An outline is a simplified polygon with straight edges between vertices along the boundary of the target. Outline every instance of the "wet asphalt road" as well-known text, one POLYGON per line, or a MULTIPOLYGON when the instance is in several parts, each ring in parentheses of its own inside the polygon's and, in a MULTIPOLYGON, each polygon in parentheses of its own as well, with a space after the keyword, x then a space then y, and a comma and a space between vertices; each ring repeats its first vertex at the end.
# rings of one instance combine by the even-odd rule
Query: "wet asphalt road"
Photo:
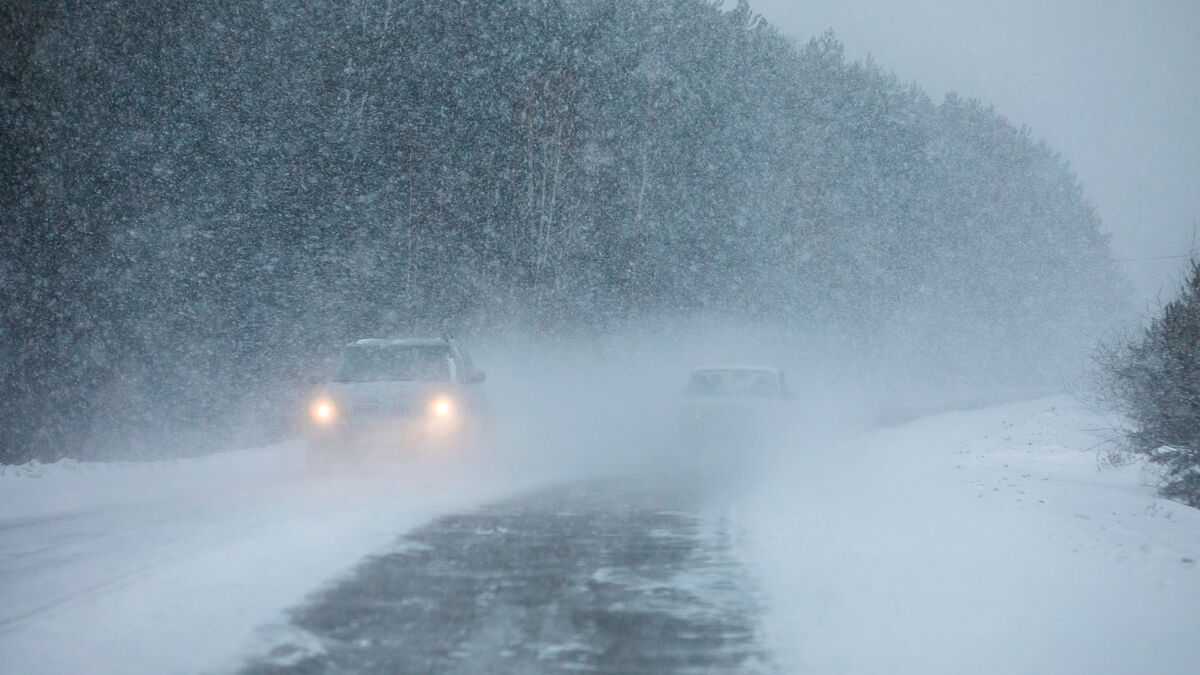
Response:
POLYGON ((466 513, 443 517, 401 539, 394 551, 365 560, 351 575, 318 593, 291 613, 291 625, 272 627, 266 652, 248 662, 240 672, 249 675, 284 673, 534 673, 585 672, 614 673, 754 673, 775 672, 758 639, 758 605, 755 589, 738 558, 737 533, 730 509, 704 490, 667 487, 662 481, 608 481, 563 485, 466 513))

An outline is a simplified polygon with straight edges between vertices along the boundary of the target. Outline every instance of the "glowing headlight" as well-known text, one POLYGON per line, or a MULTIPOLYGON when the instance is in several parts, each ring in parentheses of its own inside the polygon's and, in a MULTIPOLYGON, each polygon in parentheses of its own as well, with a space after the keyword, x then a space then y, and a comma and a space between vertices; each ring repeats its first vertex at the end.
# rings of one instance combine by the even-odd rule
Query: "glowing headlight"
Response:
POLYGON ((332 402, 326 399, 322 399, 315 402, 311 408, 310 413, 315 422, 319 424, 328 424, 332 422, 336 413, 336 409, 332 402))
POLYGON ((448 396, 439 396, 433 400, 430 406, 430 410, 433 415, 437 417, 446 417, 453 413, 454 409, 454 401, 448 396))

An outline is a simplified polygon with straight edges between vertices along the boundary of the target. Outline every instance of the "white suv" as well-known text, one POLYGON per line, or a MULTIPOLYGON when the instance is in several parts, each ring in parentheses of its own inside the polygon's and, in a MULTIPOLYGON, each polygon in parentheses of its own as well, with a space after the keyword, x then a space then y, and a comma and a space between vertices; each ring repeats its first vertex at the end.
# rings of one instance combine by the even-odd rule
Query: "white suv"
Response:
POLYGON ((474 368, 468 355, 455 340, 448 338, 405 338, 401 339, 361 339, 345 346, 334 370, 321 392, 309 406, 309 446, 318 453, 342 453, 374 445, 384 450, 436 447, 459 442, 478 425, 483 405, 481 386, 485 375, 474 368))

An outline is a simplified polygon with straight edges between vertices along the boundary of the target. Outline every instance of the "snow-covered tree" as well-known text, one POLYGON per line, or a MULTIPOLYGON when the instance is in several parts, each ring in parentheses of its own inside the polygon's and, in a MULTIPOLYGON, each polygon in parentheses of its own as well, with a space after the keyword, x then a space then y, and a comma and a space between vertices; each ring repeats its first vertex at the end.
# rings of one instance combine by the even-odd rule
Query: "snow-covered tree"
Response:
POLYGON ((1126 436, 1135 451, 1144 454, 1164 468, 1163 494, 1200 508, 1200 262, 1193 260, 1187 279, 1180 289, 1179 297, 1165 305, 1140 336, 1103 351, 1099 357, 1103 382, 1109 395, 1107 403, 1114 404, 1125 414, 1131 425, 1126 436))

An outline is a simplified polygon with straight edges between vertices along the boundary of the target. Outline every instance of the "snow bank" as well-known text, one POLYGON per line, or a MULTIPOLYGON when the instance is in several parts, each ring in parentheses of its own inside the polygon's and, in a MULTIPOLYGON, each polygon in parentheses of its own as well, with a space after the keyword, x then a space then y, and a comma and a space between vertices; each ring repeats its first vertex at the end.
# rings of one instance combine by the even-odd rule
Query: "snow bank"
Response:
POLYGON ((743 505, 747 557, 762 583, 767 611, 764 629, 786 672, 855 673, 1194 673, 1200 665, 1200 567, 1200 511, 1157 498, 1139 466, 1112 467, 1099 461, 1103 422, 1066 397, 946 414, 849 439, 814 438, 780 460, 767 484, 743 505))
POLYGON ((255 651, 256 627, 280 623, 281 613, 367 555, 393 543, 399 535, 439 515, 495 499, 538 482, 536 477, 495 470, 486 463, 428 461, 359 468, 345 467, 331 475, 318 475, 305 469, 299 445, 283 445, 170 462, 110 464, 57 463, 6 468, 0 476, 0 671, 16 673, 193 673, 230 667, 242 653, 255 651))

